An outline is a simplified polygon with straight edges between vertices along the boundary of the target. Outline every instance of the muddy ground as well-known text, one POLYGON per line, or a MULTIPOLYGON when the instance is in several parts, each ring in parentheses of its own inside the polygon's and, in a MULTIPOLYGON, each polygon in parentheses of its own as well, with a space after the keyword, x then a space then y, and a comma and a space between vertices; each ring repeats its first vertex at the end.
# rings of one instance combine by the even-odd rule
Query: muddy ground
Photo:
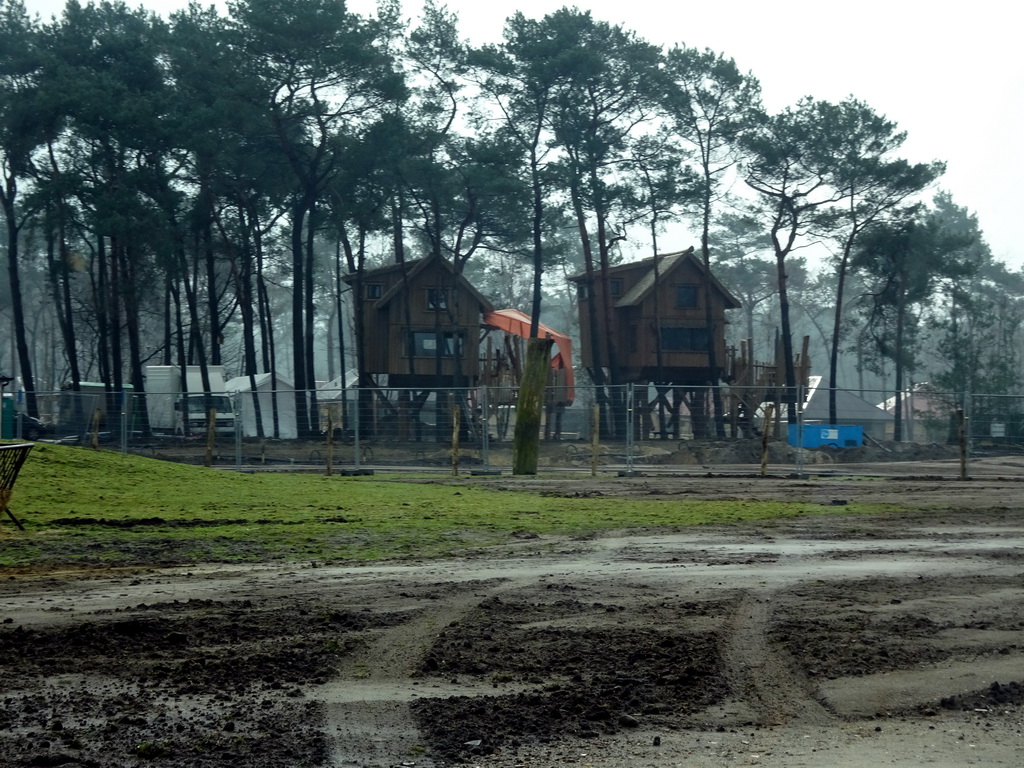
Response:
POLYGON ((882 463, 859 474, 758 477, 742 473, 551 479, 484 477, 458 480, 556 495, 734 499, 781 498, 838 505, 856 501, 901 501, 920 512, 869 516, 812 516, 768 523, 624 533, 578 540, 531 538, 452 561, 355 567, 218 566, 107 572, 0 573, 0 762, 1 766, 450 766, 723 766, 1019 765, 1024 735, 1024 466, 1017 457, 976 460, 970 481, 956 480, 956 463, 882 463))

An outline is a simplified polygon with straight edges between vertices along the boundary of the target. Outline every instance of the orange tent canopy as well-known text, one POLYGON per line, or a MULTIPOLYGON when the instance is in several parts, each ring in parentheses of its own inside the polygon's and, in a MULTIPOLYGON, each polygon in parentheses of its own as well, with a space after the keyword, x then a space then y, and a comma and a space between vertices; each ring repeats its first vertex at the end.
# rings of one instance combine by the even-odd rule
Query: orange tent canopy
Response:
MULTIPOLYGON (((564 370, 566 378, 566 400, 570 405, 574 399, 574 377, 572 365, 572 341, 568 336, 540 323, 538 327, 538 335, 542 338, 553 338, 558 351, 551 359, 551 367, 555 370, 564 370)), ((530 338, 531 318, 521 311, 514 309, 503 309, 483 313, 484 323, 521 338, 530 338)))

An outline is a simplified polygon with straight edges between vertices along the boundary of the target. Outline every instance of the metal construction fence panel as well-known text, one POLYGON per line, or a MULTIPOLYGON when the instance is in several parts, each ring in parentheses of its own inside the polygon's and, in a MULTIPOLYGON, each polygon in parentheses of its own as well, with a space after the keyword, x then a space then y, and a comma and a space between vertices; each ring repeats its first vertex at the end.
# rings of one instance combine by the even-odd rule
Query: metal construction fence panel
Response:
MULTIPOLYGON (((619 470, 672 471, 755 468, 762 464, 801 469, 809 464, 878 461, 878 451, 892 460, 916 457, 928 446, 936 457, 958 450, 973 452, 1024 450, 1024 397, 962 394, 915 389, 898 398, 887 392, 817 388, 777 389, 632 384, 619 386, 547 388, 539 426, 541 471, 619 470)), ((353 468, 465 471, 510 469, 516 429, 518 390, 508 386, 422 389, 355 388, 311 391, 263 390, 211 394, 91 390, 37 395, 42 434, 27 434, 28 418, 16 413, 4 437, 32 437, 64 443, 116 449, 174 460, 263 468, 353 468)))

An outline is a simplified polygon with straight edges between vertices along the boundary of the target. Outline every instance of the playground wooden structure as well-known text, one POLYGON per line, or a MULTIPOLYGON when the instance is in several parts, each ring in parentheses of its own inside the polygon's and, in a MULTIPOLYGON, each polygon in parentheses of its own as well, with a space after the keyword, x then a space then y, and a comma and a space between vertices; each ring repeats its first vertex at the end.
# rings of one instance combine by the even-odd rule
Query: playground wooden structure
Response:
POLYGON ((739 350, 729 349, 725 379, 728 383, 726 394, 728 421, 733 436, 758 437, 759 433, 756 416, 759 409, 768 402, 773 405, 773 429, 777 437, 780 430, 784 409, 780 407, 783 403, 794 402, 806 396, 810 378, 809 337, 804 335, 800 352, 795 356, 794 365, 797 392, 787 393, 785 382, 785 365, 781 343, 777 341, 775 360, 768 362, 754 360, 752 353, 753 345, 751 340, 742 340, 739 350))

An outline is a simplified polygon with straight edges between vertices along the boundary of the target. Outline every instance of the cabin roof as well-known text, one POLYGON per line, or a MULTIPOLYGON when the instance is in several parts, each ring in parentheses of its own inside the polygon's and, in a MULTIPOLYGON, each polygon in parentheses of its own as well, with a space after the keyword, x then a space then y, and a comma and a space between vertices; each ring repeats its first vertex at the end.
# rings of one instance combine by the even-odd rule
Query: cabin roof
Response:
MULTIPOLYGON (((705 276, 710 280, 711 286, 723 296, 726 309, 736 309, 742 306, 739 300, 712 274, 707 273, 700 259, 695 256, 693 246, 686 250, 663 254, 639 261, 616 265, 609 268, 608 274, 612 275, 640 270, 645 271, 640 279, 615 302, 615 308, 635 306, 643 302, 650 295, 655 285, 655 257, 657 261, 659 279, 664 279, 685 263, 689 261, 705 276)), ((582 273, 568 278, 577 283, 586 278, 586 273, 582 273)))
MULTIPOLYGON (((406 271, 407 280, 412 280, 432 267, 447 270, 458 286, 470 293, 480 306, 482 312, 488 312, 494 309, 490 301, 485 297, 461 274, 457 274, 450 262, 440 256, 432 255, 419 259, 392 264, 370 270, 365 270, 362 274, 363 281, 381 278, 392 273, 406 271)), ((374 307, 379 310, 387 307, 394 298, 402 294, 406 287, 406 280, 396 283, 390 288, 374 303, 374 307)), ((357 277, 354 273, 342 277, 347 283, 353 283, 357 277)))

